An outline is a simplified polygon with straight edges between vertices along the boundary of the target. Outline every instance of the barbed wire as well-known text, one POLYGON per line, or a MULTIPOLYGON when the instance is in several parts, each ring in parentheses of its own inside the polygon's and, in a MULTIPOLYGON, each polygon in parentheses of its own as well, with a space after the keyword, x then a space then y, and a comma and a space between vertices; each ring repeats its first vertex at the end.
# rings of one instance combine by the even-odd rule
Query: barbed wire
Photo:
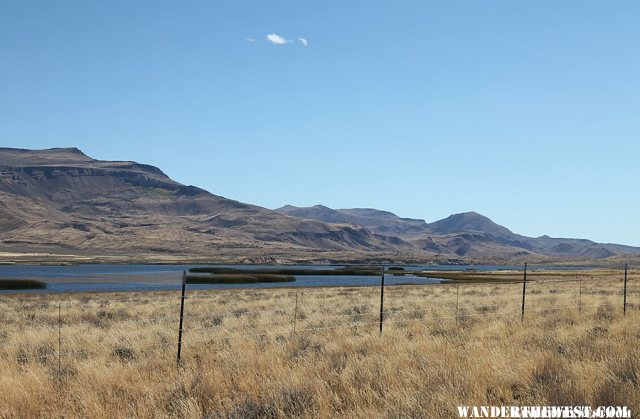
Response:
MULTIPOLYGON (((270 314, 292 315, 293 310, 286 310, 282 308, 271 310, 265 310, 261 309, 253 310, 239 309, 220 313, 194 314, 185 315, 184 318, 199 319, 211 319, 231 317, 252 316, 258 315, 262 316, 270 314)), ((162 315, 140 318, 141 319, 132 318, 126 319, 105 317, 103 320, 108 321, 118 321, 124 323, 141 323, 145 324, 166 321, 173 321, 179 316, 171 315, 162 315)), ((371 303, 364 303, 349 306, 341 304, 319 307, 320 310, 325 311, 337 309, 342 310, 357 310, 371 307, 371 303)), ((616 293, 605 290, 591 292, 587 290, 583 290, 581 294, 587 296, 612 297, 618 297, 623 295, 621 291, 616 293)), ((500 300, 512 297, 521 297, 522 293, 509 294, 487 295, 494 300, 500 300)), ((553 292, 540 294, 533 292, 529 292, 526 297, 534 300, 541 297, 547 298, 551 295, 557 294, 553 292)), ((470 299, 468 295, 460 294, 457 300, 462 305, 467 305, 470 299)), ((344 317, 358 315, 367 313, 346 313, 341 315, 330 316, 327 318, 334 317, 344 317)), ((450 300, 439 300, 438 305, 456 302, 452 295, 450 300)), ((58 305, 51 303, 45 305, 53 310, 58 308, 58 305)), ((300 313, 307 313, 309 309, 302 306, 299 310, 300 313)), ((628 290, 627 295, 630 296, 640 295, 639 292, 629 292, 628 290)), ((70 315, 66 314, 62 316, 63 321, 68 321, 70 315)), ((479 307, 499 306, 503 304, 485 305, 479 307)), ((573 295, 578 298, 577 293, 568 293, 573 295)), ((393 308, 386 310, 389 312, 393 311, 393 308)), ((51 317, 55 317, 55 313, 52 313, 51 317)), ((311 312, 315 312, 319 309, 315 309, 311 312)))
POLYGON ((30 360, 45 359, 57 359, 63 357, 70 357, 80 355, 88 357, 96 353, 101 354, 111 353, 112 354, 122 351, 132 350, 141 351, 153 348, 162 347, 168 347, 177 346, 179 342, 170 342, 166 343, 159 343, 142 346, 144 347, 116 346, 110 349, 103 345, 100 350, 90 350, 84 349, 62 352, 58 354, 57 352, 44 355, 33 355, 19 356, 14 359, 20 362, 26 362, 30 360))
MULTIPOLYGON (((517 310, 506 310, 506 311, 475 313, 460 313, 455 315, 443 316, 432 316, 427 318, 413 319, 383 320, 383 324, 407 323, 420 322, 425 322, 425 320, 437 320, 461 318, 481 316, 487 316, 507 314, 520 314, 521 312, 517 310)), ((351 329, 355 327, 379 325, 381 321, 373 322, 354 322, 344 325, 323 326, 297 329, 295 333, 303 333, 313 331, 340 329, 351 329)), ((240 338, 244 337, 265 336, 276 334, 281 335, 294 333, 290 329, 289 331, 270 331, 253 334, 237 334, 218 336, 217 338, 226 340, 240 338)), ((565 309, 582 309, 590 307, 597 307, 601 306, 600 304, 588 305, 580 305, 560 306, 551 308, 539 309, 530 309, 525 312, 545 312, 557 311, 565 309)), ((189 341, 189 344, 196 344, 211 340, 211 338, 203 340, 189 341)), ((186 341, 182 343, 185 345, 186 341)))
MULTIPOLYGON (((443 315, 432 316, 414 319, 395 319, 383 318, 383 324, 390 324, 413 323, 419 322, 424 323, 428 320, 460 319, 470 317, 503 315, 510 314, 521 314, 520 310, 505 310, 501 311, 474 313, 457 313, 453 315, 441 316, 443 315)), ((347 324, 324 326, 301 328, 296 330, 296 333, 304 333, 325 330, 346 329, 350 329, 367 326, 379 325, 380 321, 364 322, 354 322, 347 324)), ((42 359, 56 359, 60 357, 68 357, 80 354, 86 356, 96 353, 96 351, 81 350, 41 355, 33 355, 17 357, 18 362, 25 362, 29 360, 42 359)), ((166 342, 147 345, 142 347, 120 346, 116 346, 110 349, 103 346, 103 350, 97 353, 104 353, 109 352, 114 353, 121 350, 128 350, 132 349, 139 351, 152 348, 177 346, 179 342, 166 342)), ((608 303, 601 304, 587 304, 569 305, 546 308, 528 309, 525 313, 536 312, 553 312, 565 309, 581 309, 593 307, 602 307, 608 303)), ((226 340, 239 338, 267 336, 276 334, 280 335, 293 333, 290 329, 286 331, 269 331, 257 333, 239 333, 215 337, 226 340)), ((206 338, 205 340, 183 341, 182 345, 191 344, 196 344, 212 340, 206 338)), ((280 323, 283 325, 291 325, 291 321, 280 323)), ((413 311, 411 310, 403 312, 408 313, 413 311)), ((427 311, 425 310, 413 310, 414 311, 427 311)), ((191 329, 192 331, 201 329, 191 329)), ((186 331, 189 329, 182 329, 186 331)))
MULTIPOLYGON (((115 302, 154 302, 160 300, 172 301, 181 298, 180 290, 161 290, 156 292, 164 294, 155 294, 151 297, 138 298, 134 297, 103 297, 98 295, 71 297, 65 295, 65 300, 37 303, 23 301, 25 297, 21 295, 17 298, 26 303, 28 307, 41 306, 45 307, 60 303, 67 305, 79 302, 86 304, 91 303, 101 304, 115 302), (176 295, 165 295, 171 293, 176 295)), ((228 288, 224 289, 226 293, 219 293, 212 289, 205 292, 198 290, 194 293, 185 295, 184 299, 199 299, 218 298, 226 296, 232 296, 236 297, 240 295, 247 297, 263 296, 266 292, 281 291, 286 292, 287 296, 278 297, 292 297, 303 288, 308 292, 310 288, 305 287, 282 288, 276 287, 254 289, 240 288, 235 288, 233 292, 228 292, 228 288)), ((468 287, 485 286, 498 286, 522 284, 524 281, 484 281, 480 282, 462 281, 450 281, 445 283, 413 284, 388 284, 389 294, 393 294, 393 288, 403 288, 408 286, 436 288, 454 286, 468 287)), ((527 285, 551 284, 555 285, 565 283, 577 282, 590 283, 595 282, 602 283, 623 282, 622 278, 599 277, 593 278, 554 279, 527 279, 527 285)), ((376 286, 354 286, 342 285, 337 288, 353 289, 354 288, 371 290, 375 292, 376 286)), ((629 275, 628 282, 634 280, 633 275, 629 275)), ((10 304, 5 300, 1 300, 0 304, 10 304)))
MULTIPOLYGON (((366 321, 367 317, 378 315, 377 307, 370 302, 350 305, 336 304, 309 308, 303 303, 305 297, 318 298, 313 289, 304 290, 287 288, 284 295, 272 295, 273 290, 282 291, 276 287, 257 291, 242 289, 229 293, 208 292, 189 295, 184 298, 192 298, 197 308, 201 308, 196 301, 210 301, 227 296, 242 297, 258 297, 267 296, 273 304, 293 303, 293 297, 300 297, 301 308, 245 309, 239 307, 230 312, 184 315, 183 319, 201 321, 252 316, 253 323, 229 324, 220 323, 206 326, 181 328, 189 335, 195 331, 220 330, 226 334, 216 335, 215 339, 233 339, 247 337, 293 334, 293 324, 298 321, 301 326, 295 329, 295 333, 307 333, 325 330, 362 328, 380 324, 380 320, 366 321), (265 325, 256 321, 271 320, 270 314, 287 315, 289 319, 279 322, 270 321, 267 326, 288 326, 290 330, 269 330, 257 333, 237 333, 244 329, 254 329, 265 325), (344 318, 350 318, 350 322, 339 324, 326 324, 344 318), (303 325, 320 321, 322 326, 311 327, 303 325), (320 319, 308 313, 323 313, 320 319), (343 314, 325 315, 329 312, 337 312, 342 310, 343 314), (363 307, 367 312, 359 312, 363 307)), ((407 284, 410 289, 401 285, 387 285, 392 292, 387 292, 387 297, 438 298, 435 307, 416 308, 401 306, 389 306, 381 312, 384 325, 457 319, 471 317, 521 314, 521 310, 515 309, 494 311, 490 308, 504 307, 505 303, 499 304, 495 301, 523 296, 521 292, 511 293, 496 292, 500 287, 523 284, 519 282, 452 283, 444 284, 407 284), (402 316, 430 313, 443 307, 450 309, 455 300, 459 304, 455 314, 423 316, 416 318, 403 318, 402 316), (484 286, 492 289, 480 294, 476 293, 468 294, 469 286, 484 286), (473 297, 490 297, 495 304, 469 303, 473 297), (438 285, 457 285, 444 293, 442 287, 432 288, 438 285), (465 312, 470 308, 483 311, 472 313, 465 312)), ((524 314, 572 309, 611 306, 611 299, 623 296, 623 290, 606 290, 593 287, 593 283, 609 285, 622 282, 619 278, 606 280, 602 278, 578 279, 529 280, 526 285, 533 285, 526 294, 527 299, 548 298, 555 295, 565 301, 572 300, 572 304, 546 308, 528 308, 524 314), (574 286, 564 288, 559 284, 578 283, 589 285, 578 290, 574 286), (588 302, 576 301, 579 296, 588 296, 588 302), (547 285, 560 287, 543 290, 538 289, 547 285), (598 303, 593 303, 593 296, 598 297, 598 303)), ((14 313, 19 316, 26 314, 21 311, 41 307, 57 311, 62 307, 76 310, 91 309, 107 304, 121 302, 132 303, 137 302, 152 303, 158 301, 173 303, 180 299, 181 295, 153 294, 146 298, 128 297, 76 297, 72 300, 58 301, 25 301, 24 297, 3 299, 0 304, 15 309, 17 302, 19 310, 14 313)), ((159 315, 128 319, 104 317, 105 321, 136 324, 163 321, 175 321, 179 315, 159 315)), ((37 355, 21 356, 15 358, 20 362, 28 360, 68 357, 80 354, 96 353, 95 349, 37 355)), ((97 353, 115 352, 133 349, 137 351, 160 347, 178 346, 179 342, 162 342, 141 347, 129 346, 102 347, 97 353)), ((367 287, 366 292, 360 292, 365 287, 359 287, 358 293, 343 296, 348 299, 370 298, 377 295, 377 287, 367 287)), ((627 297, 640 296, 640 291, 627 289, 627 297)), ((69 321, 71 315, 60 316, 58 311, 58 322, 69 321)), ((185 339, 182 344, 196 344, 204 341, 185 339)), ((627 300, 627 307, 635 307, 639 305, 627 300)), ((55 323, 50 322, 41 326, 55 328, 55 323)), ((240 304, 246 301, 235 301, 231 304, 240 304)), ((348 286, 336 288, 354 289, 348 286)), ((49 319, 56 317, 53 312, 49 319)))
MULTIPOLYGON (((260 326, 263 324, 250 324, 252 325, 245 324, 234 326, 230 328, 226 325, 222 324, 214 325, 195 328, 183 328, 183 331, 187 331, 189 332, 220 328, 231 331, 238 328, 247 327, 251 327, 260 326)), ((361 313, 345 314, 329 316, 323 316, 320 320, 324 321, 329 320, 337 319, 347 317, 357 317, 374 316, 378 314, 378 312, 371 311, 373 312, 361 313)), ((293 325, 294 319, 290 318, 289 320, 281 322, 271 322, 267 325, 271 326, 288 325, 293 325)), ((314 319, 298 317, 296 319, 299 322, 311 321, 314 319)))

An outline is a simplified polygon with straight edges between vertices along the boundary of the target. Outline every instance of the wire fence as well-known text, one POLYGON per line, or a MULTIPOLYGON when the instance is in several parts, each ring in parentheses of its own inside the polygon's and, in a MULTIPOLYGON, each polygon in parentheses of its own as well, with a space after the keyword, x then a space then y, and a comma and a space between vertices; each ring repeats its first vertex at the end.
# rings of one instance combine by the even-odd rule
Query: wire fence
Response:
POLYGON ((53 296, 21 297, 1 296, 0 305, 0 353, 6 354, 5 361, 23 364, 38 362, 62 368, 62 359, 91 360, 101 355, 122 360, 130 360, 158 353, 168 356, 188 356, 197 345, 224 345, 239 339, 273 339, 278 342, 285 342, 310 334, 334 337, 384 335, 407 327, 428 326, 448 323, 448 327, 464 327, 483 318, 525 322, 541 317, 561 313, 579 318, 601 318, 640 313, 640 281, 626 274, 589 279, 577 278, 555 279, 526 279, 526 269, 522 281, 470 283, 464 282, 416 285, 384 285, 384 275, 379 287, 284 288, 196 291, 190 293, 186 285, 181 293, 117 295, 82 295, 63 298, 53 296))

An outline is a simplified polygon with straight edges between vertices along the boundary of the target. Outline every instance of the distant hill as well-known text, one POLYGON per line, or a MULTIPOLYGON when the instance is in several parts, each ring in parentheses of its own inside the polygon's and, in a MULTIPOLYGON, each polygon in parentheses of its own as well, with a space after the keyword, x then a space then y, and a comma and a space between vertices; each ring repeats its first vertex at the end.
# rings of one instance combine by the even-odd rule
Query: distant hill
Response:
POLYGON ((402 218, 390 212, 367 208, 343 209, 332 209, 322 205, 316 205, 312 207, 304 208, 288 205, 275 210, 282 213, 300 218, 317 220, 329 223, 337 223, 357 225, 365 227, 379 234, 392 235, 401 235, 410 232, 419 231, 426 232, 427 225, 424 220, 417 220, 406 218, 402 218))
POLYGON ((382 260, 426 262, 431 261, 450 262, 512 260, 539 258, 559 258, 563 260, 588 260, 619 257, 626 253, 640 254, 640 249, 621 245, 596 243, 586 240, 553 238, 546 236, 535 238, 521 236, 475 212, 456 214, 432 223, 417 219, 399 217, 391 212, 368 208, 333 209, 320 205, 307 208, 288 206, 272 210, 215 195, 198 187, 180 184, 156 167, 131 161, 103 161, 91 158, 76 148, 59 148, 44 150, 0 148, 0 262, 18 254, 45 254, 48 262, 57 255, 77 255, 88 259, 173 261, 182 260, 270 262, 277 261, 359 261, 382 260))
POLYGON ((338 225, 286 216, 275 211, 217 196, 194 186, 186 186, 172 180, 156 167, 129 161, 118 162, 94 160, 75 148, 32 150, 0 148, 0 251, 31 251, 129 254, 134 253, 178 254, 204 256, 236 255, 240 256, 291 255, 306 254, 313 251, 394 254, 403 250, 411 250, 411 246, 398 239, 375 234, 363 227, 338 225))
POLYGON ((515 234, 507 228, 494 222, 486 216, 473 212, 454 214, 444 219, 429 223, 423 220, 399 217, 391 212, 372 209, 333 209, 320 205, 305 208, 288 205, 276 210, 283 213, 306 219, 345 223, 362 226, 380 234, 393 234, 410 243, 425 252, 432 252, 439 256, 485 259, 490 258, 498 258, 512 260, 532 258, 558 258, 588 260, 602 259, 624 254, 640 254, 640 248, 613 244, 600 244, 589 240, 579 239, 553 238, 546 236, 535 238, 515 234))
POLYGON ((464 212, 466 213, 454 214, 444 219, 429 224, 431 231, 435 233, 444 234, 467 232, 480 232, 493 234, 497 236, 510 236, 514 234, 508 229, 495 223, 487 217, 475 212, 464 212))

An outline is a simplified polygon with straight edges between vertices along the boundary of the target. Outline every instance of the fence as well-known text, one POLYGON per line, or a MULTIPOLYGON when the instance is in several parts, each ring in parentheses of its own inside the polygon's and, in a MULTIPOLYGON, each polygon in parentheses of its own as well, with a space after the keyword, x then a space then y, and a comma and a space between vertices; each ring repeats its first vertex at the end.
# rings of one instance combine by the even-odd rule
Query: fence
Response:
POLYGON ((545 315, 601 318, 640 312, 638 281, 632 281, 626 269, 613 276, 594 278, 573 277, 549 280, 535 278, 526 267, 520 281, 477 283, 457 283, 385 286, 383 274, 379 287, 237 289, 220 291, 190 291, 184 281, 180 295, 172 292, 66 296, 64 300, 56 296, 2 297, 1 306, 0 350, 19 363, 39 362, 61 370, 64 359, 87 360, 102 356, 126 361, 155 354, 169 357, 200 356, 202 348, 216 351, 237 340, 263 341, 270 338, 282 343, 307 334, 328 334, 337 339, 352 336, 384 335, 408 327, 427 326, 434 328, 466 327, 485 318, 499 318, 509 322, 522 322, 545 315))

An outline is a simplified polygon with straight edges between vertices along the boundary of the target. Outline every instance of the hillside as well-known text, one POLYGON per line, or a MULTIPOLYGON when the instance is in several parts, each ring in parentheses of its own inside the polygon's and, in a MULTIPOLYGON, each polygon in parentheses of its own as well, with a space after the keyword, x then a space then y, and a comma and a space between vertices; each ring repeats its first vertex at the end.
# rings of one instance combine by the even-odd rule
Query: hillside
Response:
POLYGON ((483 215, 473 212, 454 214, 444 219, 429 223, 423 220, 400 217, 390 212, 371 209, 333 209, 320 205, 304 208, 288 205, 277 210, 284 214, 291 215, 305 219, 347 223, 363 226, 378 234, 393 233, 422 251, 430 252, 442 257, 455 257, 485 260, 490 259, 516 260, 535 259, 594 260, 630 254, 640 254, 640 248, 613 244, 602 244, 583 239, 553 238, 546 236, 536 238, 519 235, 500 225, 483 215))
POLYGON ((130 161, 104 161, 93 159, 75 148, 36 150, 0 148, 0 261, 13 261, 16 254, 41 254, 44 260, 64 260, 78 256, 87 260, 146 261, 248 261, 252 262, 321 261, 346 261, 355 262, 387 260, 421 262, 504 261, 527 260, 588 260, 614 258, 629 253, 640 254, 640 249, 621 245, 595 243, 587 240, 521 236, 475 212, 456 214, 432 223, 420 219, 402 218, 390 212, 370 208, 332 209, 321 205, 305 208, 289 206, 272 210, 215 195, 205 190, 175 182, 157 167, 130 161))
POLYGON ((291 217, 267 209, 218 196, 193 186, 186 186, 172 180, 156 167, 132 162, 95 161, 77 149, 69 148, 32 151, 2 148, 0 155, 0 252, 40 252, 93 254, 107 252, 111 254, 151 253, 196 256, 241 256, 296 255, 311 252, 396 253, 410 246, 397 239, 375 234, 361 227, 337 225, 291 217))
POLYGON ((356 225, 365 227, 377 233, 387 235, 401 235, 416 232, 423 232, 428 231, 427 225, 424 220, 417 220, 406 218, 402 218, 390 212, 367 208, 345 209, 332 209, 322 205, 318 205, 307 208, 296 207, 288 205, 275 210, 282 213, 300 218, 317 220, 329 223, 340 223, 356 225))

